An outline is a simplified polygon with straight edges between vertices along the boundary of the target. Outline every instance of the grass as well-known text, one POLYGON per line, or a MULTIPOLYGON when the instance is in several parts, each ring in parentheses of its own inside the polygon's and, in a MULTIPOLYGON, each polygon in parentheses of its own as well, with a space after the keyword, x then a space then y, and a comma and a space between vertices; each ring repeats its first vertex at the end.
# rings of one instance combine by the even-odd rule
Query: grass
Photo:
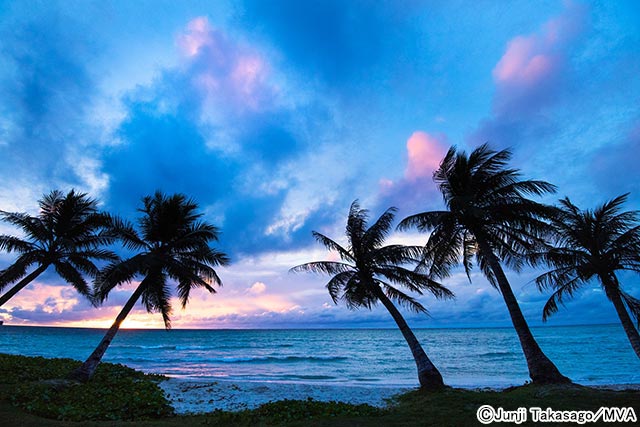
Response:
MULTIPOLYGON (((435 393, 415 391, 399 396, 388 409, 380 409, 365 405, 353 405, 336 402, 300 401, 284 400, 263 405, 257 409, 234 412, 217 411, 207 414, 188 416, 174 416, 157 383, 162 377, 144 374, 120 365, 102 364, 93 380, 83 386, 50 380, 63 377, 80 362, 67 359, 44 359, 0 354, 0 425, 29 427, 68 426, 168 426, 268 426, 272 425, 305 426, 462 426, 482 425, 476 420, 476 411, 482 404, 512 410, 522 407, 549 407, 555 410, 584 410, 595 411, 601 407, 631 407, 640 417, 640 391, 610 391, 577 386, 539 386, 529 385, 499 392, 450 389, 435 393)), ((537 425, 576 425, 569 423, 545 423, 537 425)), ((613 425, 603 423, 589 425, 613 425)), ((530 422, 521 425, 535 425, 530 422)), ((495 425, 516 425, 504 423, 495 425)))

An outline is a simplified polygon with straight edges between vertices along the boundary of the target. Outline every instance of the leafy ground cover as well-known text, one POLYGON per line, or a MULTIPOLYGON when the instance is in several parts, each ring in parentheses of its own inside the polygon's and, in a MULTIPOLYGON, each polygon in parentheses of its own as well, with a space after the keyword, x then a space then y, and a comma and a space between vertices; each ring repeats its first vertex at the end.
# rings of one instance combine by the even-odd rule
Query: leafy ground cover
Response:
MULTIPOLYGON (((0 354, 0 426, 46 427, 169 426, 269 426, 274 425, 301 426, 466 426, 481 425, 476 419, 476 411, 483 405, 512 410, 535 407, 577 411, 596 411, 601 407, 633 408, 636 416, 640 415, 640 390, 615 391, 576 386, 523 386, 502 391, 449 389, 430 393, 415 391, 398 396, 386 410, 366 405, 354 405, 337 402, 300 401, 286 400, 268 403, 256 409, 236 412, 217 411, 207 414, 184 416, 175 416, 157 383, 163 377, 144 374, 121 365, 102 363, 94 378, 88 384, 72 385, 60 380, 81 362, 68 359, 47 359, 4 355, 0 354)), ((578 424, 566 423, 539 423, 540 426, 569 426, 578 424)), ((600 422, 586 425, 625 425, 600 422)), ((529 417, 528 422, 519 425, 535 425, 529 417)), ((513 423, 501 423, 496 425, 517 425, 513 423)))

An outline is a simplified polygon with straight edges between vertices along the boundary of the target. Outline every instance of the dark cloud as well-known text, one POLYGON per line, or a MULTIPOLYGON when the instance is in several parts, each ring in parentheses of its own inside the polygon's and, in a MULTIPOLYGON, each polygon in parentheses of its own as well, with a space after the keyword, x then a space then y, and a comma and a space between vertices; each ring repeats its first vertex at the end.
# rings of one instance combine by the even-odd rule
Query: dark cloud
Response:
POLYGON ((132 102, 128 107, 128 119, 119 127, 118 134, 123 143, 109 148, 103 160, 104 170, 110 177, 110 184, 108 202, 116 211, 129 214, 139 206, 141 197, 151 194, 157 190, 169 193, 183 193, 203 204, 208 204, 226 197, 232 190, 232 172, 234 165, 229 159, 225 159, 218 153, 207 148, 204 138, 197 125, 184 114, 163 114, 156 103, 132 102))
POLYGON ((79 181, 70 174, 67 160, 69 143, 83 142, 88 137, 85 116, 97 93, 97 86, 94 77, 85 64, 96 56, 96 45, 91 39, 91 32, 56 12, 45 17, 36 13, 30 20, 13 22, 10 26, 2 25, 0 35, 3 41, 0 48, 0 112, 3 118, 0 128, 0 154, 3 158, 3 174, 10 170, 13 178, 23 175, 50 181, 54 180, 79 181), (51 162, 52 158, 58 159, 56 163, 51 162))
MULTIPOLYGON (((640 182, 638 170, 638 160, 640 156, 640 120, 635 120, 627 127, 626 136, 623 140, 601 148, 594 153, 590 164, 588 168, 594 185, 605 193, 604 197, 608 200, 628 192, 631 193, 630 200, 637 210, 640 205, 640 182)), ((602 200, 597 203, 602 203, 606 200, 602 200)))
MULTIPOLYGON (((185 66, 166 70, 148 86, 139 88, 129 94, 125 104, 126 118, 117 129, 119 144, 108 148, 103 160, 103 170, 109 177, 108 204, 114 210, 132 219, 141 197, 159 190, 168 193, 180 192, 192 197, 215 218, 222 229, 221 246, 233 255, 299 246, 298 233, 311 233, 306 226, 298 227, 293 234, 267 233, 268 227, 278 220, 288 191, 295 183, 289 182, 279 188, 270 188, 269 182, 277 178, 283 166, 308 152, 313 146, 299 136, 322 125, 324 118, 319 106, 302 105, 300 110, 279 104, 266 74, 267 64, 259 52, 235 42, 211 26, 205 18, 197 18, 190 22, 185 33, 179 37, 179 44, 187 55, 185 66), (297 116, 309 113, 309 108, 317 113, 318 123, 297 116)), ((327 215, 319 214, 313 219, 323 220, 327 215)))
POLYGON ((394 69, 393 64, 406 64, 410 59, 411 48, 418 43, 416 29, 410 20, 408 11, 414 8, 413 2, 403 4, 403 8, 397 8, 396 2, 384 2, 324 0, 305 1, 283 0, 268 2, 250 0, 245 2, 241 20, 256 32, 260 33, 286 54, 287 62, 302 71, 305 76, 323 81, 332 87, 346 89, 347 83, 357 83, 359 79, 371 79, 375 76, 390 76, 389 72, 394 69))

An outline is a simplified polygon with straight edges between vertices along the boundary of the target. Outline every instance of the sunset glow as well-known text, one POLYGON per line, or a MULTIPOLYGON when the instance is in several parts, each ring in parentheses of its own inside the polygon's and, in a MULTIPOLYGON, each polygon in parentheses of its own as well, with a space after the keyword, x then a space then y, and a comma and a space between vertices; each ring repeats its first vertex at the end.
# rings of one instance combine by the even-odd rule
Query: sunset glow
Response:
MULTIPOLYGON (((8 2, 0 12, 3 43, 0 56, 0 211, 37 213, 37 200, 52 189, 84 191, 99 200, 101 208, 135 222, 142 197, 157 191, 186 194, 197 202, 205 220, 221 228, 220 240, 212 246, 230 255, 231 266, 216 268, 224 284, 213 294, 196 289, 184 310, 173 296, 172 328, 249 328, 390 327, 394 322, 382 307, 354 312, 333 303, 326 290, 327 276, 289 273, 292 266, 315 260, 339 261, 338 253, 325 251, 310 234, 316 230, 344 244, 345 221, 351 202, 357 199, 374 219, 391 206, 398 207, 397 220, 418 212, 443 209, 442 197, 431 178, 451 145, 468 151, 487 141, 497 149, 512 148, 513 164, 528 179, 542 179, 558 186, 558 193, 541 200, 549 204, 567 195, 580 206, 590 207, 630 191, 627 210, 640 209, 640 111, 640 50, 639 1, 466 2, 464 9, 456 2, 394 2, 328 1, 302 8, 280 0, 268 5, 279 13, 268 13, 256 2, 163 3, 163 8, 133 1, 128 11, 110 3, 45 2, 34 10, 24 2, 8 2)), ((108 328, 139 282, 115 289, 101 307, 93 307, 50 268, 0 309, 4 324, 108 328)), ((469 280, 461 268, 444 282, 457 296, 456 301, 438 301, 428 294, 417 297, 432 315, 405 314, 414 327, 491 326, 511 325, 501 298, 477 269, 469 280)), ((617 313, 600 293, 580 292, 549 324, 604 323, 615 321, 617 313)), ((541 309, 549 295, 539 293, 532 281, 539 271, 507 272, 528 321, 541 325, 541 309)), ((123 324, 123 328, 164 328, 161 314, 147 313, 139 302, 123 324)), ((388 241, 422 245, 428 237, 423 233, 394 231, 388 241)), ((623 277, 627 291, 637 296, 640 292, 638 277, 623 277)), ((0 271, 15 261, 15 253, 0 252, 0 271)), ((0 234, 20 233, 8 223, 0 223, 0 234)), ((117 244, 112 248, 122 255, 132 255, 117 244)))

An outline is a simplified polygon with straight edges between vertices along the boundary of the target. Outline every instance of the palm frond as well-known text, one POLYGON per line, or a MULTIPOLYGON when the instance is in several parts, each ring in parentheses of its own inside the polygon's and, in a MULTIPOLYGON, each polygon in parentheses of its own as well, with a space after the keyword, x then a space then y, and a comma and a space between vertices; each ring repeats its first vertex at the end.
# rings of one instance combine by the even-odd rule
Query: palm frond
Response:
POLYGON ((171 258, 171 257, 163 261, 164 268, 170 278, 178 281, 177 290, 178 296, 181 302, 182 308, 186 308, 190 295, 190 291, 195 288, 200 287, 205 289, 211 293, 216 293, 215 289, 211 286, 211 282, 221 286, 221 281, 214 269, 207 265, 187 259, 171 258))
POLYGON ((437 299, 450 299, 454 298, 454 294, 442 284, 431 279, 428 275, 397 266, 387 266, 376 269, 376 274, 381 275, 391 282, 408 289, 411 291, 421 295, 425 291, 432 293, 437 299))
POLYGON ((395 207, 390 207, 379 217, 377 221, 366 230, 363 237, 364 245, 369 248, 376 248, 380 247, 388 236, 397 210, 395 207))
POLYGON ((13 236, 4 235, 0 235, 0 251, 8 252, 9 253, 14 252, 23 253, 36 250, 39 248, 32 243, 13 236))
POLYGON ((355 268, 352 265, 345 263, 329 261, 319 261, 317 262, 312 262, 299 265, 291 268, 290 271, 293 272, 309 272, 327 274, 334 275, 342 272, 351 271, 355 268))
POLYGON ((500 291, 498 284, 498 282, 490 262, 489 261, 488 256, 483 254, 479 252, 476 256, 478 261, 478 265, 483 274, 488 281, 491 286, 497 290, 500 291))
POLYGON ((28 238, 37 241, 45 241, 50 240, 54 237, 51 232, 39 218, 31 216, 25 213, 15 213, 0 211, 0 220, 6 222, 19 228, 25 233, 28 238))
MULTIPOLYGON (((99 268, 89 259, 81 255, 77 256, 71 255, 60 261, 70 264, 74 268, 80 272, 89 276, 93 278, 97 277, 100 272, 99 268)), ((115 261, 117 258, 113 260, 110 261, 115 261)))
POLYGON ((94 297, 98 303, 104 302, 107 298, 110 291, 117 286, 130 282, 136 275, 145 273, 148 268, 148 261, 145 254, 138 254, 129 259, 111 263, 102 269, 94 282, 94 297))
POLYGON ((376 303, 377 299, 372 288, 373 282, 363 282, 359 274, 352 274, 350 278, 345 285, 340 300, 344 302, 348 309, 353 310, 360 308, 366 308, 370 310, 376 303))
POLYGON ((372 260, 376 264, 392 264, 396 265, 401 264, 411 264, 420 262, 426 255, 423 247, 417 246, 408 246, 397 244, 395 245, 389 245, 371 251, 368 258, 372 260))
POLYGON ((640 300, 628 294, 621 290, 620 295, 630 312, 633 318, 635 318, 637 323, 637 327, 640 328, 640 300))
POLYGON ((581 284, 579 278, 576 277, 557 285, 555 290, 543 308, 543 316, 542 318, 545 323, 549 316, 550 316, 558 311, 558 304, 564 305, 564 299, 568 297, 572 297, 579 288, 581 284))
POLYGON ((336 251, 340 256, 342 260, 349 261, 353 261, 353 255, 349 251, 333 240, 327 237, 320 233, 313 231, 312 234, 316 240, 324 246, 329 250, 336 251))
POLYGON ((80 258, 84 258, 88 262, 92 262, 89 260, 104 261, 115 262, 121 259, 115 252, 106 249, 92 248, 88 249, 68 251, 70 252, 63 254, 66 258, 78 260, 80 258))
POLYGON ((446 216, 442 222, 435 227, 428 239, 423 250, 423 257, 416 267, 416 271, 427 272, 433 278, 440 278, 447 277, 455 266, 459 263, 460 255, 460 247, 463 240, 464 230, 458 227, 455 219, 451 216, 446 216))
POLYGON ((347 236, 351 245, 352 252, 355 256, 356 253, 362 245, 362 241, 365 233, 368 217, 368 211, 361 208, 357 200, 355 200, 352 204, 350 208, 347 220, 346 233, 347 236))
POLYGON ((89 297, 91 296, 91 291, 89 286, 87 282, 79 271, 70 263, 65 261, 57 260, 53 264, 58 275, 63 278, 66 282, 70 283, 81 295, 89 297))
POLYGON ((158 269, 147 272, 147 275, 139 285, 143 287, 142 302, 148 312, 160 312, 166 329, 171 329, 170 315, 172 310, 170 303, 171 292, 167 282, 167 277, 158 269))
POLYGON ((426 232, 432 230, 444 222, 446 218, 451 216, 451 212, 447 211, 431 211, 429 212, 425 212, 409 216, 405 218, 398 224, 397 229, 401 231, 407 231, 414 228, 422 232, 426 232))
POLYGON ((27 269, 37 262, 35 259, 28 254, 21 256, 11 265, 5 269, 0 270, 0 291, 4 289, 6 286, 19 280, 23 277, 27 275, 27 269))
POLYGON ((343 290, 352 279, 356 273, 353 271, 345 271, 339 273, 332 277, 326 285, 326 287, 331 297, 334 304, 337 304, 343 290))
POLYGON ((125 248, 133 250, 143 250, 149 246, 145 241, 141 239, 137 232, 131 223, 118 217, 117 217, 112 220, 111 228, 108 230, 108 234, 120 240, 125 248))
POLYGON ((414 298, 397 289, 382 281, 379 281, 379 283, 382 287, 385 293, 390 300, 395 301, 399 305, 413 312, 418 313, 423 313, 429 315, 428 310, 419 302, 414 298))

